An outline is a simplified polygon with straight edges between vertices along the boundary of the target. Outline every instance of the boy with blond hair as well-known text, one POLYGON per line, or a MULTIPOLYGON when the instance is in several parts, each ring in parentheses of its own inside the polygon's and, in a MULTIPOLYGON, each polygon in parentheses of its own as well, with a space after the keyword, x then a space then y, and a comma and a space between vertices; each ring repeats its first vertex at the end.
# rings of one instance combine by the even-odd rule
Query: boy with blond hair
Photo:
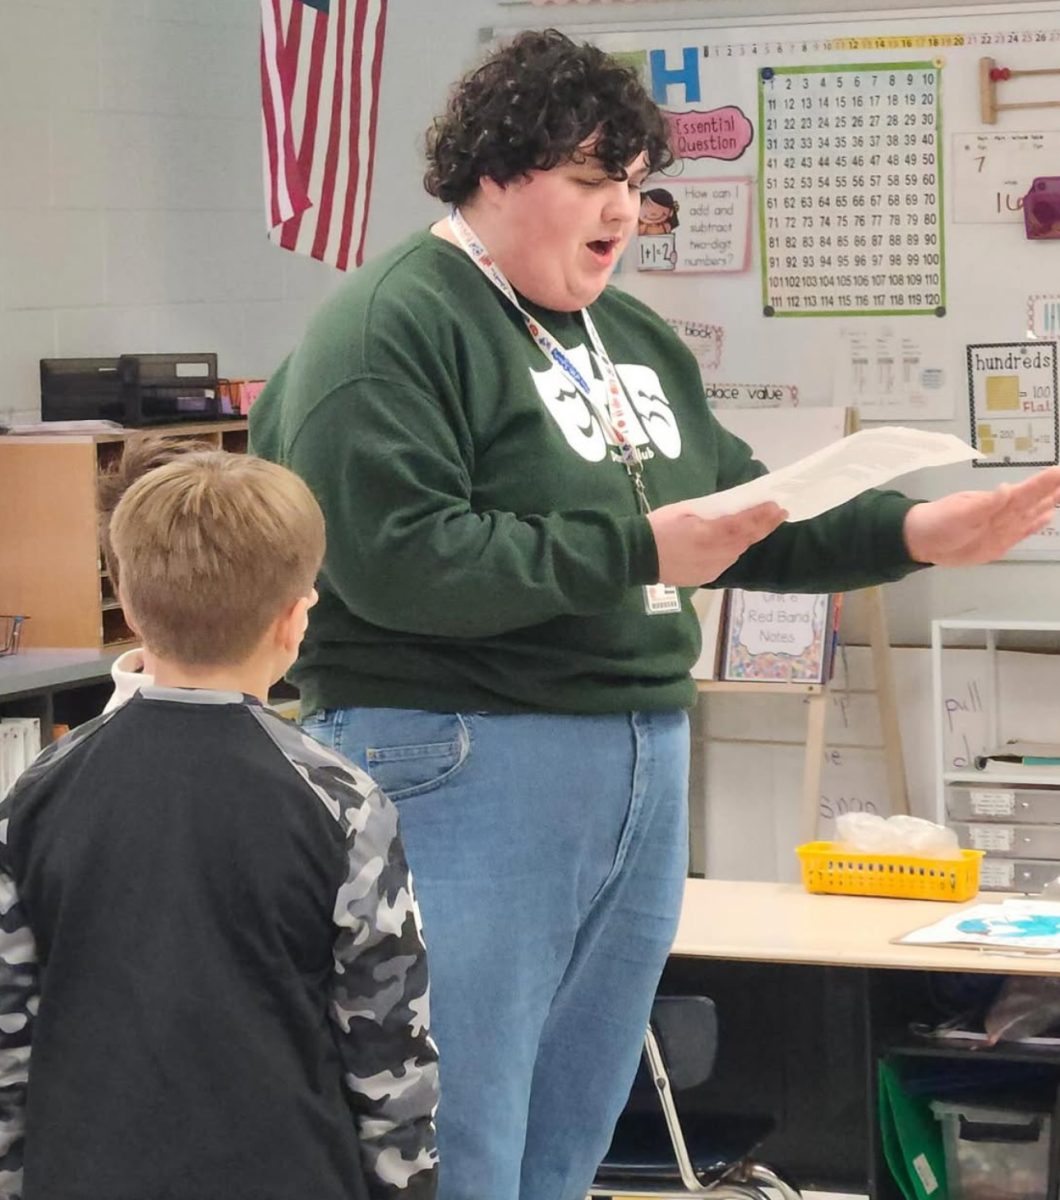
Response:
POLYGON ((120 707, 80 727, 45 751, 0 805, 0 1196, 36 1200, 427 1200, 435 1192, 434 1120, 438 1063, 428 1028, 427 963, 394 808, 365 774, 262 706, 268 688, 292 663, 302 638, 324 547, 321 511, 303 483, 285 469, 241 455, 192 453, 149 472, 129 488, 114 512, 108 533, 120 570, 121 603, 154 663, 154 681, 120 707))

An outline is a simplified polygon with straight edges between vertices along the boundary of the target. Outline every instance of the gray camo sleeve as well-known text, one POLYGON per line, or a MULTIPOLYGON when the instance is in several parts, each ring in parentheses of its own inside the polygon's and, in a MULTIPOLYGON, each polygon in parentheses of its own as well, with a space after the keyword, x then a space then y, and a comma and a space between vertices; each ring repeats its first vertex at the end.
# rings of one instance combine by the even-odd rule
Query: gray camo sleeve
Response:
POLYGON ((413 885, 399 835, 397 809, 363 770, 274 714, 257 709, 256 718, 338 823, 345 836, 343 868, 332 911, 335 930, 329 1009, 349 1102, 357 1127, 367 1186, 372 1200, 434 1200, 437 1181, 437 1157, 434 1118, 438 1095, 437 1051, 430 1035, 427 961, 413 885))
POLYGON ((427 960, 411 878, 399 837, 396 808, 367 777, 357 771, 359 806, 342 805, 348 817, 346 877, 337 893, 334 914, 336 933, 330 1015, 335 1024, 350 1102, 356 1116, 367 1182, 373 1200, 402 1196, 410 1200, 428 1200, 435 1195, 437 1170, 434 1117, 438 1094, 437 1052, 430 1034, 427 960))
MULTIPOLYGON (((15 884, 7 870, 0 866, 0 1199, 19 1200, 22 1194, 22 1168, 26 1091, 30 1059, 32 1026, 39 1000, 36 946, 22 907, 15 884)), ((0 822, 0 839, 6 836, 7 820, 0 822)))
POLYGON ((19 895, 10 846, 10 817, 18 795, 93 734, 111 718, 108 714, 84 723, 71 733, 46 747, 23 773, 0 804, 0 1200, 22 1200, 25 1110, 33 1025, 40 1001, 37 945, 19 895))

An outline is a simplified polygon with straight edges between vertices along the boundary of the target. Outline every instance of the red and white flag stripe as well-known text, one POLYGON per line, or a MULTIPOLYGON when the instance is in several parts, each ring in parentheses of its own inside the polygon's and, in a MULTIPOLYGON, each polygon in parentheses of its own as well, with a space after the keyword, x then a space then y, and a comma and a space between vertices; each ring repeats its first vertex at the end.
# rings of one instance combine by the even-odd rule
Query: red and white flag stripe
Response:
POLYGON ((269 238, 281 247, 325 261, 345 271, 363 261, 373 169, 387 0, 261 0, 261 65, 265 204, 269 238))

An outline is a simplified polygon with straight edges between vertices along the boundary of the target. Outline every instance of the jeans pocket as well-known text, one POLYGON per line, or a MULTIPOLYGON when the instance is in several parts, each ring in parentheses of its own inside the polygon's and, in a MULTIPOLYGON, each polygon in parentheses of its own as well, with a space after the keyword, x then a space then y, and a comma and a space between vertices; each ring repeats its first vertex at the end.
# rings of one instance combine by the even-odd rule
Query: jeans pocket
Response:
POLYGON ((462 769, 470 754, 471 738, 468 722, 459 714, 424 714, 410 724, 406 734, 431 740, 405 741, 383 745, 366 745, 364 754, 367 770, 389 798, 395 801, 429 792, 448 782, 462 769))
POLYGON ((329 749, 337 749, 337 738, 336 715, 335 711, 319 710, 309 717, 300 721, 300 727, 304 733, 329 749))

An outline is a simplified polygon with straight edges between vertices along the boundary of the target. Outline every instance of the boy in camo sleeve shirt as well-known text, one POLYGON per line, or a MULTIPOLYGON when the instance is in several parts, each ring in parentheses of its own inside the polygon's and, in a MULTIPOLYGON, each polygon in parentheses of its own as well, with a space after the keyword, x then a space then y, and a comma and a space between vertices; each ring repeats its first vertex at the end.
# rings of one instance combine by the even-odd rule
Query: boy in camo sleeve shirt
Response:
POLYGON ((435 1195, 437 1061, 428 1026, 427 968, 416 905, 392 805, 364 773, 261 705, 268 688, 292 663, 302 638, 324 547, 323 517, 305 485, 283 468, 243 456, 207 452, 188 455, 148 473, 131 487, 115 510, 110 530, 125 611, 156 663, 154 685, 47 748, 0 805, 0 1199, 15 1200, 428 1200, 435 1195))

